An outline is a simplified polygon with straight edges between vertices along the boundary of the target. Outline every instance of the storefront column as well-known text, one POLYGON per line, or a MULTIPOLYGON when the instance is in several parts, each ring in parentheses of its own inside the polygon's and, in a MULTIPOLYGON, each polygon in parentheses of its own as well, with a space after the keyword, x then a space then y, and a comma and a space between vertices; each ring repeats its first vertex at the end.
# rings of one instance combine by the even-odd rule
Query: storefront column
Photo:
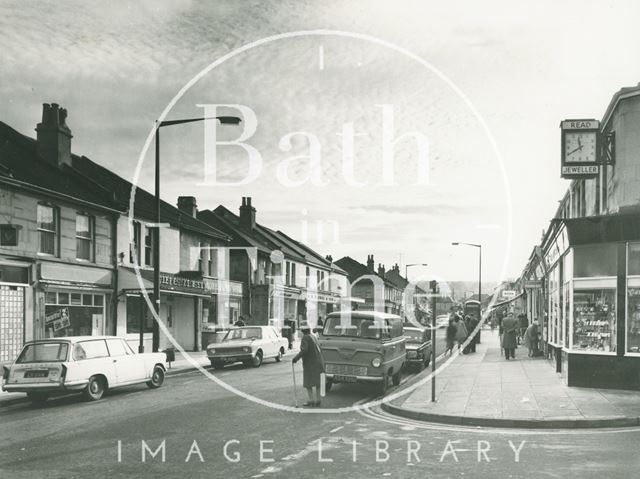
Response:
POLYGON ((616 355, 620 357, 624 356, 626 349, 626 318, 627 310, 626 306, 627 290, 627 247, 626 243, 619 243, 617 246, 617 311, 616 309, 617 320, 616 333, 617 331, 616 346, 616 355))

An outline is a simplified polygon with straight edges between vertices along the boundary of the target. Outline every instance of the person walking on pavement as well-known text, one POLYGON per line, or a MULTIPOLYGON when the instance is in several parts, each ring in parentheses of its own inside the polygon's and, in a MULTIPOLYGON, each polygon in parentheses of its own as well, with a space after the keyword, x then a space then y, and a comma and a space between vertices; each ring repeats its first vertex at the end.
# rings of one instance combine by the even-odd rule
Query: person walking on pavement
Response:
POLYGON ((305 406, 316 407, 321 405, 320 396, 320 389, 321 375, 324 371, 324 360, 319 345, 315 336, 311 332, 309 324, 304 320, 300 325, 300 330, 304 333, 300 345, 300 351, 293 359, 293 364, 302 359, 303 363, 303 387, 307 390, 309 401, 303 404, 305 406))
POLYGON ((535 318, 532 323, 527 328, 524 336, 525 340, 525 345, 529 351, 528 356, 533 357, 537 356, 538 352, 538 322, 535 318))
POLYGON ((446 344, 445 357, 447 352, 448 352, 451 357, 452 351, 454 346, 456 335, 456 328, 453 319, 450 319, 448 325, 446 329, 446 344))
POLYGON ((502 326, 503 328, 503 338, 502 343, 505 353, 505 357, 508 361, 510 358, 515 359, 515 350, 517 347, 517 338, 518 322, 511 311, 504 320, 503 318, 502 326))
POLYGON ((458 345, 459 350, 461 345, 465 341, 468 335, 468 332, 465 325, 460 316, 456 316, 454 323, 456 330, 455 339, 458 345))

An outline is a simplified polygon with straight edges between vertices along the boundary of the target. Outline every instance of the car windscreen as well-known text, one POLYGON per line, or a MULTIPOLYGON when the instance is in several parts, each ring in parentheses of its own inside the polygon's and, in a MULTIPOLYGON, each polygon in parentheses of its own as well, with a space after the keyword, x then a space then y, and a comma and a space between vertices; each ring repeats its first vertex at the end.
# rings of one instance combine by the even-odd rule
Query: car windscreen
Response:
POLYGON ((53 362, 62 362, 67 359, 68 347, 68 343, 54 342, 44 343, 29 344, 24 348, 15 363, 30 363, 53 362))
POLYGON ((423 332, 421 331, 416 331, 404 329, 404 334, 407 338, 408 342, 417 343, 422 343, 423 339, 423 332))
POLYGON ((262 339, 262 332, 261 328, 240 328, 236 329, 230 330, 224 340, 243 339, 262 339))
POLYGON ((371 318, 353 317, 348 322, 348 318, 341 318, 339 315, 334 317, 328 317, 324 325, 323 335, 328 336, 355 337, 373 339, 387 338, 390 337, 390 328, 388 322, 382 319, 376 320, 371 318))

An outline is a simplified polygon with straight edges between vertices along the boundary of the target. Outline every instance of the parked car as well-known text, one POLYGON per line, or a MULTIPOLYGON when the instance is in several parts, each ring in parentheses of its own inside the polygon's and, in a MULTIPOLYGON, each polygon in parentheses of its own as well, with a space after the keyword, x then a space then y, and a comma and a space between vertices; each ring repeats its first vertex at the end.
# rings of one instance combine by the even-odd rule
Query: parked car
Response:
POLYGON ((387 390, 390 377, 394 385, 400 385, 402 369, 406 358, 405 341, 402 319, 397 315, 368 311, 333 312, 327 316, 319 342, 325 363, 326 383, 326 390, 329 391, 333 383, 348 382, 377 382, 384 394, 387 390))
POLYGON ((221 369, 227 364, 241 361, 247 366, 260 367, 264 359, 273 358, 278 362, 282 359, 288 346, 288 342, 273 326, 245 326, 231 329, 220 343, 212 344, 207 347, 207 355, 214 369, 221 369))
POLYGON ((406 348, 406 361, 405 365, 408 367, 417 367, 419 370, 429 365, 431 357, 432 350, 431 346, 430 331, 422 328, 408 327, 404 327, 404 333, 407 339, 406 348))
POLYGON ((157 388, 162 385, 166 370, 164 353, 135 353, 125 339, 109 336, 80 336, 53 338, 27 342, 15 362, 9 366, 4 366, 2 389, 8 392, 25 392, 31 401, 38 404, 44 403, 51 395, 72 392, 81 392, 87 400, 94 401, 99 400, 106 390, 145 382, 151 388, 157 388))

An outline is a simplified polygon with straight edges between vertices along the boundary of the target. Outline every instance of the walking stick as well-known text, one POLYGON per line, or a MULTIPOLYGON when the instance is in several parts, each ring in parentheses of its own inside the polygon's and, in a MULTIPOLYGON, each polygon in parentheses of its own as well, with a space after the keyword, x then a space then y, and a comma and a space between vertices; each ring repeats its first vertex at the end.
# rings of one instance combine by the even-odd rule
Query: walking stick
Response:
POLYGON ((297 392, 296 379, 295 368, 295 364, 296 363, 292 362, 292 366, 293 386, 293 391, 294 395, 295 407, 297 408, 299 407, 298 403, 297 392))

